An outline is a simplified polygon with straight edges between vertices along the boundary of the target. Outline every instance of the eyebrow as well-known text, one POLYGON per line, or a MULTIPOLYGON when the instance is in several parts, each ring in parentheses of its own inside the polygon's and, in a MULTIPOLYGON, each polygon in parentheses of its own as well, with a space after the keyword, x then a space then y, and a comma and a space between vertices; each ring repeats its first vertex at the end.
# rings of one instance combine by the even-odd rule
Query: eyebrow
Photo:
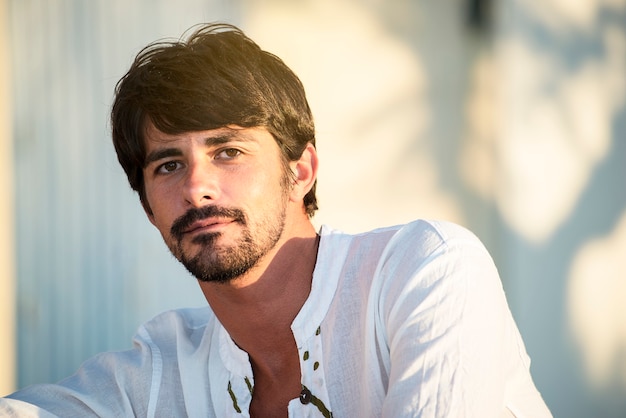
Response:
MULTIPOLYGON (((170 148, 163 148, 155 150, 146 155, 143 166, 144 168, 152 163, 166 158, 183 156, 183 152, 178 148, 172 147, 170 148)), ((218 146, 232 141, 234 137, 245 142, 247 138, 242 136, 238 136, 235 132, 228 132, 205 138, 204 142, 206 147, 218 146)))

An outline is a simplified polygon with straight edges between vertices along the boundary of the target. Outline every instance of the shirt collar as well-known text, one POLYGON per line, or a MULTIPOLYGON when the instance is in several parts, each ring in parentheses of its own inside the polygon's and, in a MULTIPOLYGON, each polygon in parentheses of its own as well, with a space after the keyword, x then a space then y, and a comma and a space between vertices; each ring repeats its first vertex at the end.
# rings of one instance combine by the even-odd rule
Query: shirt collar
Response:
POLYGON ((292 330, 298 347, 302 347, 305 341, 314 335, 325 317, 332 302, 349 247, 351 236, 332 229, 324 225, 320 230, 320 241, 316 264, 314 269, 310 294, 292 324, 292 330))

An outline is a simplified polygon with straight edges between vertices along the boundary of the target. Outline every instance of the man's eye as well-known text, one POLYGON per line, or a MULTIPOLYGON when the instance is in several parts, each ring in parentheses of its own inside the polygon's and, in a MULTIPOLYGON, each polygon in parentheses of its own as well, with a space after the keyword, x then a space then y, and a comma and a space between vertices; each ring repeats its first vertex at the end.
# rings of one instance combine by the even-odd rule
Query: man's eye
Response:
POLYGON ((223 150, 217 154, 216 158, 221 159, 233 159, 240 155, 242 153, 238 149, 230 148, 223 150))
POLYGON ((177 162, 173 161, 170 161, 160 165, 157 169, 158 174, 159 173, 170 173, 176 171, 180 166, 181 165, 177 162))

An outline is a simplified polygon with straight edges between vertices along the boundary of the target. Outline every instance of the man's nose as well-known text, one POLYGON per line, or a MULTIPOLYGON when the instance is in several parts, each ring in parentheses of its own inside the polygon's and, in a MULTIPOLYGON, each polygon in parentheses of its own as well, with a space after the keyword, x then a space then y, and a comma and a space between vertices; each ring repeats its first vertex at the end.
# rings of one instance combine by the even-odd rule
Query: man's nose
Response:
POLYGON ((218 180, 218 174, 216 168, 212 166, 211 162, 204 159, 198 159, 189 163, 186 174, 183 188, 184 188, 183 194, 186 202, 192 206, 199 207, 203 206, 212 201, 217 199, 219 195, 218 180))

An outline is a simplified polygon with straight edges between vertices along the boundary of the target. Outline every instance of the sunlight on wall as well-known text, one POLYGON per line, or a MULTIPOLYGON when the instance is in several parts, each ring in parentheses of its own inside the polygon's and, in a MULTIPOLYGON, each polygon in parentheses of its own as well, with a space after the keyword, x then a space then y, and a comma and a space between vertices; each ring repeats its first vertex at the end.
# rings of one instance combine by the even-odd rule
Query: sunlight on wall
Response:
POLYGON ((4 197, 0 201, 0 372, 0 397, 13 391, 15 387, 15 287, 13 224, 14 220, 13 211, 13 158, 10 109, 10 93, 8 47, 6 27, 3 23, 7 21, 5 1, 0 0, 0 195, 4 197))
POLYGON ((513 38, 503 41, 498 48, 498 69, 504 77, 498 93, 500 102, 504 108, 501 129, 502 137, 497 151, 500 174, 496 194, 497 203, 505 219, 515 231, 530 241, 543 242, 570 216, 596 165, 606 156, 611 144, 611 126, 614 115, 624 103, 624 75, 626 71, 626 40, 623 32, 609 27, 604 34, 606 58, 588 60, 577 68, 570 70, 547 51, 538 51, 520 39, 513 38))
POLYGON ((577 345, 581 349, 581 353, 587 373, 594 385, 600 388, 616 383, 626 384, 626 309, 624 309, 624 296, 626 292, 626 212, 610 235, 588 243, 578 252, 572 265, 567 296, 570 326, 577 345))
MULTIPOLYGON (((606 54, 603 58, 591 57, 575 69, 567 69, 566 59, 550 50, 541 50, 518 36, 503 37, 492 54, 486 52, 476 59, 470 74, 472 82, 467 101, 468 128, 464 139, 460 165, 466 184, 483 198, 496 201, 504 219, 513 230, 532 242, 544 242, 568 218, 589 181, 594 169, 606 156, 611 145, 613 117, 624 104, 626 89, 626 40, 623 30, 607 25, 602 35, 602 46, 606 54)), ((555 27, 592 25, 589 19, 595 19, 601 2, 587 1, 565 4, 560 0, 546 2, 524 1, 522 7, 527 7, 555 27), (545 11, 539 4, 546 5, 545 11)))
POLYGON ((587 31, 593 28, 594 21, 598 13, 602 6, 609 6, 613 8, 617 8, 624 7, 625 3, 624 0, 578 0, 574 1, 568 0, 525 0, 524 4, 527 9, 532 12, 534 16, 547 26, 557 30, 573 29, 587 31))
POLYGON ((496 125, 498 108, 495 102, 494 84, 496 79, 495 66, 493 54, 483 52, 476 60, 470 71, 470 89, 466 102, 467 130, 463 139, 460 160, 460 170, 467 185, 484 199, 492 201, 495 197, 495 187, 498 176, 497 145, 497 136, 496 125))
POLYGON ((425 96, 428 82, 423 68, 413 50, 386 31, 378 18, 364 7, 357 4, 325 0, 305 3, 267 2, 252 3, 244 19, 246 31, 265 49, 283 58, 303 81, 316 121, 320 167, 318 195, 321 209, 314 220, 353 232, 388 224, 405 222, 418 216, 444 218, 461 222, 458 204, 438 186, 439 173, 423 140, 429 122, 429 111, 425 96), (298 41, 285 37, 289 33, 298 33, 298 41))

